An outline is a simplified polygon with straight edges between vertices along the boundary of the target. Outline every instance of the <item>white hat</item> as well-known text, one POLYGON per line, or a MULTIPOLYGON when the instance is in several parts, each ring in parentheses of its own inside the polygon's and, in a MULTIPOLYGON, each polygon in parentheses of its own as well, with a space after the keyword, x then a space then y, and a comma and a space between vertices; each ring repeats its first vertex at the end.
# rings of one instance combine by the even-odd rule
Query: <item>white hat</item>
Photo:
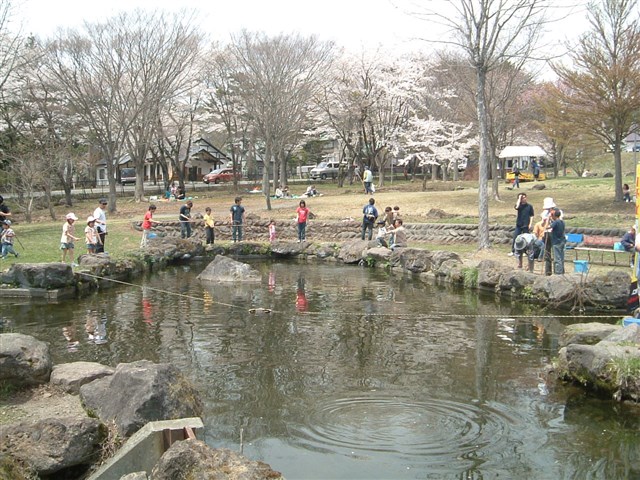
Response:
POLYGON ((78 219, 74 213, 69 213, 66 215, 66 219, 69 220, 78 220, 78 219))
POLYGON ((555 208, 556 206, 552 197, 546 197, 544 200, 543 205, 543 209, 548 209, 555 208))
POLYGON ((95 221, 95 218, 93 216, 89 216, 87 219, 87 223, 90 223, 95 221))

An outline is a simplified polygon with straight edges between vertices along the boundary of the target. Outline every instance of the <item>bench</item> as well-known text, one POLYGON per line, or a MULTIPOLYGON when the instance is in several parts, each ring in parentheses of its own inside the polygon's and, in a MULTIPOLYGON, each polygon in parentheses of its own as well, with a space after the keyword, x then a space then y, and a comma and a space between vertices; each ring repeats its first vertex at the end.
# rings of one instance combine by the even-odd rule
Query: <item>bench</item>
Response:
POLYGON ((579 260, 579 254, 582 253, 586 255, 586 259, 591 263, 595 263, 612 266, 629 266, 633 261, 633 257, 634 253, 621 250, 616 250, 613 248, 618 239, 612 237, 600 236, 592 236, 576 234, 567 235, 569 241, 573 238, 577 245, 573 247, 575 254, 575 260, 579 260))

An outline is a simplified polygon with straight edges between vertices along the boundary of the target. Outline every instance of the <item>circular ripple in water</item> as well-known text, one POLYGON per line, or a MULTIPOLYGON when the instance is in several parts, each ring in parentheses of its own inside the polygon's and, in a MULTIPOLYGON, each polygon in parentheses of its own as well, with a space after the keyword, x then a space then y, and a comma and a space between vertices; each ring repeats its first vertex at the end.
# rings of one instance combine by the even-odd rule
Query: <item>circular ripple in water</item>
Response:
POLYGON ((401 397, 383 397, 377 392, 373 395, 361 395, 356 397, 326 400, 316 404, 317 408, 306 416, 304 425, 290 427, 289 432, 293 442, 304 448, 340 454, 368 457, 383 454, 394 457, 399 461, 436 465, 448 464, 452 468, 451 462, 473 459, 501 456, 510 441, 510 434, 514 421, 505 413, 486 405, 473 405, 438 399, 428 399, 419 402, 401 397))

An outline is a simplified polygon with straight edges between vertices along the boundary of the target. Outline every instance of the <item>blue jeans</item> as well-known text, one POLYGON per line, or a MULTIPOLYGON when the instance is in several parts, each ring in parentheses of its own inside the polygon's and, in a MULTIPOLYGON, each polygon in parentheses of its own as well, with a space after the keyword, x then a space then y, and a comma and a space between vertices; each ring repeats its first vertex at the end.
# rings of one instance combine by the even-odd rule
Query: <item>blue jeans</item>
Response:
POLYGON ((191 229, 191 223, 189 222, 181 222, 181 238, 190 238, 192 232, 191 229))
POLYGON ((238 241, 242 241, 242 224, 236 224, 234 223, 232 227, 232 239, 234 242, 238 241))
POLYGON ((3 258, 7 256, 10 253, 17 257, 18 255, 15 251, 12 244, 4 242, 3 241, 1 248, 1 255, 3 258))
POLYGON ((365 193, 368 194, 372 194, 371 188, 372 182, 364 182, 365 189, 365 193))
POLYGON ((306 222, 301 222, 303 223, 298 223, 298 240, 303 241, 304 241, 306 237, 305 232, 306 234, 306 222))
POLYGON ((368 231, 368 240, 372 240, 373 226, 373 222, 369 222, 365 220, 362 225, 362 230, 361 239, 365 241, 365 236, 367 229, 368 231))
POLYGON ((554 244, 552 247, 554 258, 554 274, 564 274, 564 261, 565 243, 564 241, 558 244, 554 244))

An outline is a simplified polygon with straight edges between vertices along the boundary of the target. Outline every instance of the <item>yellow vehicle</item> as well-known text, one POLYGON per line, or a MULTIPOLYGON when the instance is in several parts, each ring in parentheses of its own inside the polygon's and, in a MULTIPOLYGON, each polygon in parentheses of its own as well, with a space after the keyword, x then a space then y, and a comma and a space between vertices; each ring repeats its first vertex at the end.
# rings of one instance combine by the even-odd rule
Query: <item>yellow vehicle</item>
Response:
MULTIPOLYGON (((520 171, 519 180, 520 182, 535 181, 534 174, 529 171, 526 172, 520 171)), ((514 177, 513 171, 508 171, 506 175, 506 183, 513 183, 514 177)), ((538 181, 542 181, 546 180, 546 176, 544 172, 540 172, 538 176, 538 181)))
POLYGON ((498 166, 500 168, 503 164, 505 171, 505 181, 508 183, 513 183, 514 179, 513 169, 517 167, 520 172, 519 177, 520 182, 532 181, 536 180, 533 171, 536 164, 537 166, 538 176, 537 180, 541 181, 546 180, 546 174, 542 172, 540 167, 546 154, 542 148, 537 146, 506 146, 499 155, 501 161, 498 166))

